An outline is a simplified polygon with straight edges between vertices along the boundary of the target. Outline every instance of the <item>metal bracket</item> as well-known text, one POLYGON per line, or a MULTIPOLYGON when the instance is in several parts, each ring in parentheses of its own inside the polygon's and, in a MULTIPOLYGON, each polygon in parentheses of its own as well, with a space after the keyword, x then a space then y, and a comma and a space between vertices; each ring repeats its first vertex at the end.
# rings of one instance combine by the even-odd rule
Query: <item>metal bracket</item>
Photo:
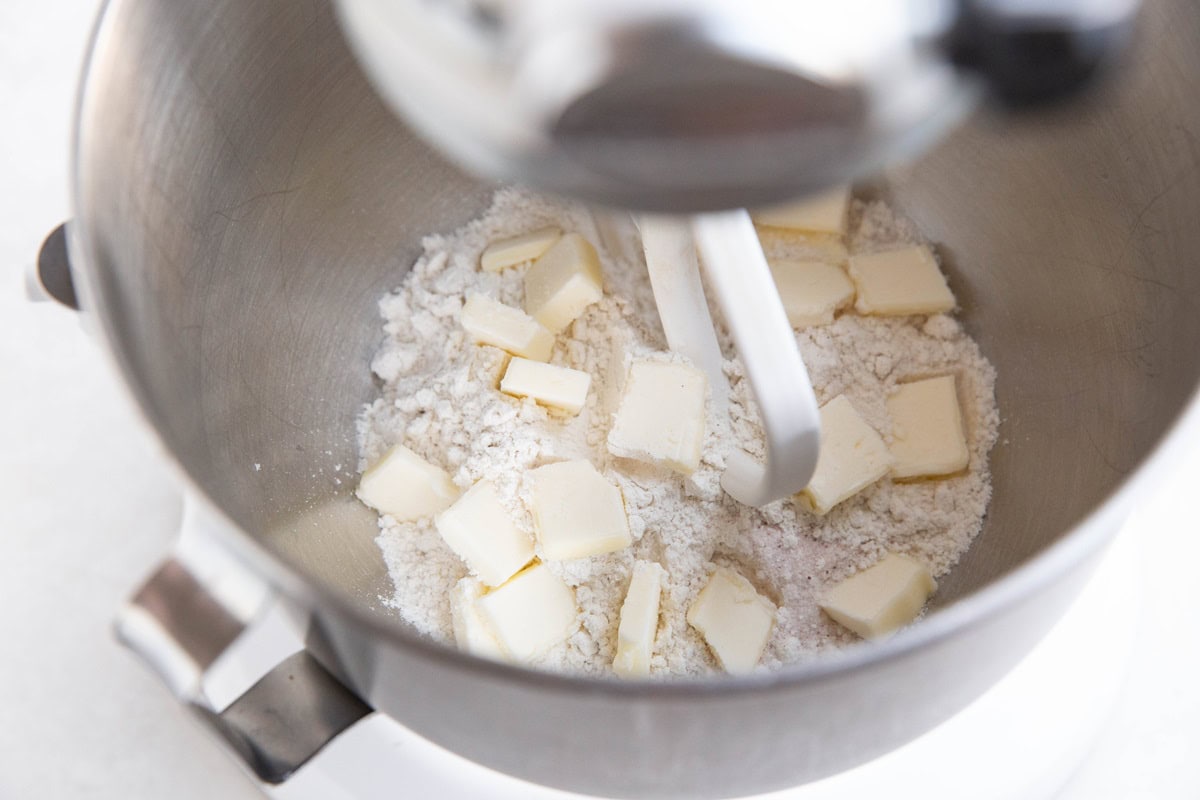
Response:
POLYGON ((373 711, 303 649, 304 633, 286 613, 279 613, 285 603, 256 575, 203 533, 203 525, 212 523, 191 497, 185 507, 184 529, 174 555, 160 566, 118 615, 115 628, 119 640, 147 662, 180 700, 212 728, 260 780, 274 785, 284 781, 339 734, 373 711), (231 670, 227 663, 242 643, 256 643, 258 662, 266 655, 270 661, 247 676, 245 666, 231 670))

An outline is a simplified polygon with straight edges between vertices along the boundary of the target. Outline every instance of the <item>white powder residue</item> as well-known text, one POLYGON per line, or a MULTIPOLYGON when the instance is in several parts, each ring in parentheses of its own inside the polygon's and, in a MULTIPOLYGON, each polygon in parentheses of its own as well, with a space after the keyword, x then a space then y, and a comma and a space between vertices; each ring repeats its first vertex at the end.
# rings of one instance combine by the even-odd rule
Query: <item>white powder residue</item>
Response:
MULTIPOLYGON (((581 611, 580 630, 536 666, 600 674, 610 670, 620 609, 635 559, 657 561, 668 572, 652 664, 655 676, 701 674, 717 669, 716 661, 684 616, 715 564, 731 565, 780 607, 762 663, 766 668, 804 659, 855 637, 820 613, 815 598, 825 587, 869 565, 888 550, 913 555, 939 576, 949 571, 979 531, 991 492, 986 458, 998 431, 993 369, 951 316, 876 318, 843 313, 832 325, 801 330, 796 336, 821 403, 843 392, 888 442, 892 436, 884 401, 898 383, 927 375, 956 374, 972 460, 966 473, 939 480, 897 483, 885 478, 820 518, 784 500, 758 510, 738 504, 718 488, 725 454, 737 445, 756 455, 765 450, 759 422, 740 360, 728 359, 731 425, 709 425, 700 470, 686 478, 657 467, 611 456, 604 445, 630 359, 663 353, 665 346, 644 266, 608 254, 588 209, 516 189, 502 189, 487 214, 452 235, 426 237, 422 255, 400 288, 380 301, 387 339, 371 366, 383 382, 381 397, 365 409, 359 421, 361 468, 399 442, 448 471, 463 490, 482 478, 491 479, 515 520, 532 532, 523 475, 537 465, 585 457, 621 489, 635 542, 620 553, 546 564, 574 588, 581 611), (606 294, 558 338, 550 363, 588 371, 594 379, 586 407, 574 418, 501 394, 496 388, 507 357, 498 349, 473 345, 458 323, 465 292, 476 291, 521 308, 523 268, 493 274, 478 270, 479 255, 490 241, 551 224, 580 233, 597 246, 605 270, 606 294)), ((396 588, 390 604, 417 629, 443 642, 453 643, 448 596, 467 569, 442 541, 430 520, 401 524, 383 515, 379 543, 396 588)), ((853 204, 850 252, 866 252, 921 240, 914 227, 882 204, 853 204)), ((777 234, 763 241, 769 256, 805 256, 806 244, 777 234)))

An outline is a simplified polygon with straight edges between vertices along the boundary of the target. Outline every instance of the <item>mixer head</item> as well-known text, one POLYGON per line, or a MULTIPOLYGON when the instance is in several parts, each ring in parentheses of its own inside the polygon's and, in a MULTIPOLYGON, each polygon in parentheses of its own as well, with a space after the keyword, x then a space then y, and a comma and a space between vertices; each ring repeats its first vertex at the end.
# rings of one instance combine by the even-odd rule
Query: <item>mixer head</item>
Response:
POLYGON ((1138 0, 841 0, 821 3, 778 0, 338 0, 344 28, 374 84, 388 102, 433 143, 474 172, 606 204, 653 211, 688 212, 770 204, 869 173, 886 163, 917 154, 966 115, 981 96, 1015 107, 1057 100, 1088 84, 1126 40, 1138 0))

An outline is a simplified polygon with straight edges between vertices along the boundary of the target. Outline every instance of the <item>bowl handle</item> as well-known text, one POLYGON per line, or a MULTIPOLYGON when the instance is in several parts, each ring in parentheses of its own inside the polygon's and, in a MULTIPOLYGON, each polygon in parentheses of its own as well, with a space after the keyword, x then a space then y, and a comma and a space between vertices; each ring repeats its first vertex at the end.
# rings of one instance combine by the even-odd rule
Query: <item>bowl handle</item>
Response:
POLYGON ((296 612, 280 595, 203 530, 208 521, 197 500, 186 499, 182 534, 173 554, 159 566, 118 615, 114 626, 118 639, 153 669, 178 699, 207 723, 261 781, 272 784, 282 783, 339 734, 373 711, 329 672, 303 647, 307 616, 296 612))

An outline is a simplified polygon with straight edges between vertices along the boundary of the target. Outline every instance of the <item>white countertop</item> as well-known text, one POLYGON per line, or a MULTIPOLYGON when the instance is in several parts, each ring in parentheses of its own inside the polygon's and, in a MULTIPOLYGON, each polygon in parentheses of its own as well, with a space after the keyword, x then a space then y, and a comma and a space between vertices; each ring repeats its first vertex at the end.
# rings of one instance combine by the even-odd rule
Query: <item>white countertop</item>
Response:
MULTIPOLYGON (((168 549, 180 518, 179 488, 157 442, 142 423, 98 346, 86 337, 72 314, 52 304, 32 304, 24 299, 23 278, 43 236, 66 217, 69 129, 76 78, 95 7, 95 0, 42 0, 36 3, 0 2, 0 150, 3 167, 0 225, 0 532, 6 551, 0 559, 0 634, 4 643, 0 671, 0 798, 258 798, 258 790, 161 686, 110 634, 114 611, 168 549)), ((1192 499, 1200 482, 1200 440, 1176 474, 1149 500, 1123 535, 1137 537, 1144 585, 1136 650, 1113 717, 1085 765, 1061 796, 1065 800, 1200 798, 1200 772, 1193 763, 1200 748, 1200 580, 1200 534, 1192 499)))

